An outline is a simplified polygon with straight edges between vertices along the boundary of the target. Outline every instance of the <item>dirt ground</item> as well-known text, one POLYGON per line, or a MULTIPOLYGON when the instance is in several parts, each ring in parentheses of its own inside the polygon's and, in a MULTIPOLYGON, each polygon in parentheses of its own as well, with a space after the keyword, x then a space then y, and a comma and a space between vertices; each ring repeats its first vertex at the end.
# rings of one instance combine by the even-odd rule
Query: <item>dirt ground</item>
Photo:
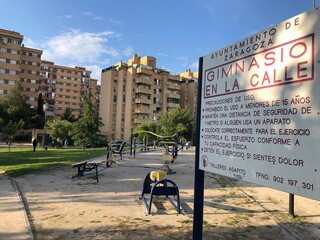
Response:
MULTIPOLYGON (((145 176, 152 170, 160 170, 163 166, 163 152, 138 153, 135 158, 125 155, 123 160, 119 160, 111 168, 99 167, 99 183, 96 183, 94 171, 88 172, 82 177, 70 179, 71 167, 64 167, 41 173, 24 176, 15 179, 25 198, 34 233, 35 239, 133 239, 192 239, 194 163, 194 148, 180 153, 175 163, 169 167, 177 173, 167 176, 178 185, 180 191, 181 211, 180 216, 164 197, 155 197, 150 215, 148 215, 145 206, 139 198, 145 176)), ((288 193, 282 192, 209 173, 205 174, 204 216, 203 239, 320 239, 320 202, 301 197, 295 196, 295 213, 298 217, 292 218, 288 216, 288 193)), ((103 157, 94 160, 103 161, 103 157)))

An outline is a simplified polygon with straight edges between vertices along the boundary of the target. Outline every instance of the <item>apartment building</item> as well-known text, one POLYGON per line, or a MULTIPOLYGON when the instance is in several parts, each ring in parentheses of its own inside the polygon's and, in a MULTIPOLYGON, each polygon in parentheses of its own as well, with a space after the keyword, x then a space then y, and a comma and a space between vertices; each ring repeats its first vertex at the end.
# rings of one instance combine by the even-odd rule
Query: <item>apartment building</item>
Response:
POLYGON ((36 106, 37 102, 38 94, 37 90, 39 87, 40 81, 40 66, 42 51, 25 47, 22 43, 24 37, 19 33, 0 29, 0 96, 7 94, 10 88, 18 82, 22 82, 20 83, 25 91, 24 94, 28 97, 28 101, 32 106, 36 106))
POLYGON ((194 72, 192 73, 190 69, 189 69, 184 72, 179 74, 180 78, 180 107, 183 108, 189 108, 194 118, 196 118, 197 109, 198 89, 198 72, 194 72))
POLYGON ((90 79, 91 72, 85 68, 77 66, 73 67, 59 66, 50 61, 42 60, 41 57, 43 52, 41 50, 25 47, 23 43, 23 36, 17 32, 0 29, 0 97, 8 93, 9 89, 17 82, 21 82, 23 92, 28 98, 28 102, 33 108, 37 108, 39 93, 42 93, 43 100, 46 104, 46 115, 47 119, 61 118, 60 117, 68 106, 72 109, 75 116, 79 116, 82 112, 82 102, 90 86, 94 97, 94 104, 96 104, 97 110, 99 112, 100 87, 95 79, 90 79))
POLYGON ((135 54, 127 63, 121 61, 109 67, 102 70, 101 81, 101 99, 100 116, 103 120, 104 125, 101 129, 102 134, 106 135, 111 139, 122 139, 129 140, 131 131, 135 129, 138 125, 146 121, 157 121, 162 113, 168 112, 173 108, 180 107, 181 100, 180 75, 173 75, 168 71, 157 67, 155 58, 151 56, 146 56, 140 57, 135 54))
POLYGON ((60 118, 67 107, 71 108, 75 117, 80 117, 83 108, 82 103, 89 87, 91 88, 94 98, 94 102, 98 107, 99 95, 99 88, 96 80, 90 78, 91 71, 87 70, 82 67, 69 67, 56 65, 52 62, 48 61, 41 61, 41 86, 38 91, 42 93, 44 102, 46 102, 46 116, 49 118, 60 118))

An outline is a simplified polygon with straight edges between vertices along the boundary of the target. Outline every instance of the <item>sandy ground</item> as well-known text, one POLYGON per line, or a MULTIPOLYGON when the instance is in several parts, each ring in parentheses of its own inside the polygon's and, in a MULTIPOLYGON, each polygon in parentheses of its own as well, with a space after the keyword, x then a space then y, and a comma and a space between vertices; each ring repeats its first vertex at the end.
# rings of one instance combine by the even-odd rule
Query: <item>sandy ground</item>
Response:
MULTIPOLYGON (((26 200, 35 239, 140 239, 192 239, 194 162, 194 149, 182 152, 175 163, 170 167, 177 173, 167 176, 179 186, 182 212, 178 214, 168 201, 162 197, 156 197, 152 206, 152 212, 149 216, 143 203, 139 199, 144 179, 148 172, 163 168, 162 152, 140 153, 134 158, 125 155, 123 160, 119 160, 111 168, 99 167, 99 183, 96 183, 94 171, 88 172, 82 177, 70 179, 71 168, 65 167, 41 173, 29 175, 15 179, 26 200)), ((286 193, 239 181, 232 180, 212 173, 206 173, 205 178, 204 216, 203 239, 320 239, 320 202, 301 197, 295 196, 295 210, 296 218, 289 218, 288 213, 288 193, 286 193)), ((94 160, 103 161, 103 157, 94 160)))

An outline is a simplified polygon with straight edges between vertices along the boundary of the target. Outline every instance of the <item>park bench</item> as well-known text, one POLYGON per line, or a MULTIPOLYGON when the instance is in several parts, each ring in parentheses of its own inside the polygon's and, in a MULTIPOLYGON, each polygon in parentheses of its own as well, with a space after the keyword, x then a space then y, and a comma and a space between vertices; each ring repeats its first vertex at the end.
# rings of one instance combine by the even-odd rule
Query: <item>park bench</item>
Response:
MULTIPOLYGON (((96 179, 97 183, 99 182, 98 173, 98 167, 100 164, 100 163, 84 161, 83 161, 81 162, 80 162, 72 164, 72 169, 76 168, 77 170, 77 174, 76 176, 83 176, 85 171, 90 171, 95 169, 96 173, 96 179)), ((74 176, 71 176, 71 178, 74 177, 74 176)))
POLYGON ((143 201, 147 209, 148 214, 152 213, 151 212, 151 208, 153 199, 153 196, 164 196, 170 201, 171 205, 175 208, 179 215, 180 213, 180 202, 179 191, 178 187, 173 181, 166 178, 166 173, 163 171, 153 171, 149 173, 148 173, 144 181, 141 196, 138 198, 143 201), (150 198, 148 202, 145 196, 145 194, 150 194, 150 198), (176 203, 174 202, 172 198, 168 197, 173 195, 175 199, 176 197, 176 203))

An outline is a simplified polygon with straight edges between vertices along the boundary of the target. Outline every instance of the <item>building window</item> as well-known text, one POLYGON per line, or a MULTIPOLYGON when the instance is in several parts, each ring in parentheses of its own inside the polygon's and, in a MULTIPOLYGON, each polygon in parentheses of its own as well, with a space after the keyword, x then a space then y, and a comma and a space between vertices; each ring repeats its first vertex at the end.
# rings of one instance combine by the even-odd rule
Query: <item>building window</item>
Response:
POLYGON ((15 64, 16 66, 17 62, 16 60, 15 60, 10 60, 10 64, 15 64))
POLYGON ((0 58, 0 62, 3 63, 7 62, 6 61, 6 59, 2 58, 0 58))
POLYGON ((4 84, 4 80, 2 79, 0 79, 0 84, 4 84))
POLYGON ((4 44, 8 43, 8 38, 6 37, 0 37, 1 42, 4 44))
POLYGON ((15 81, 10 80, 9 83, 9 85, 15 85, 15 81))
POLYGON ((5 73, 5 69, 0 69, 0 73, 5 73))
POLYGON ((9 70, 9 74, 14 75, 16 75, 16 71, 14 70, 9 70))
POLYGON ((11 49, 11 54, 17 54, 17 50, 13 49, 11 49))
POLYGON ((4 90, 2 89, 0 89, 0 95, 4 94, 4 90))
POLYGON ((31 78, 31 83, 35 84, 36 82, 36 80, 32 79, 31 78))

